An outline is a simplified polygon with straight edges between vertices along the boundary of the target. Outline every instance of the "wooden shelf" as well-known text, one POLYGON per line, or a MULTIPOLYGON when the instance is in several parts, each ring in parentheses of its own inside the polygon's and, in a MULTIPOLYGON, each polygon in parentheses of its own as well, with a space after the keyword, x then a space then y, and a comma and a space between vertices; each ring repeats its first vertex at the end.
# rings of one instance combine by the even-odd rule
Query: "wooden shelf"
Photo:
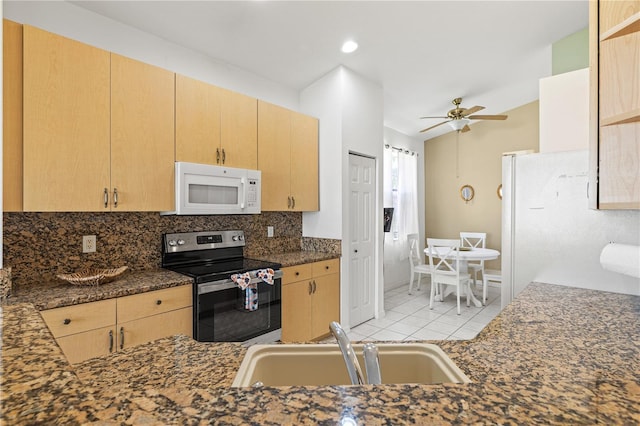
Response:
POLYGON ((600 35, 600 42, 636 32, 640 32, 640 12, 636 13, 619 24, 616 25, 600 35))
POLYGON ((600 126, 606 126, 622 124, 640 122, 640 109, 635 110, 619 114, 609 117, 601 119, 600 126))

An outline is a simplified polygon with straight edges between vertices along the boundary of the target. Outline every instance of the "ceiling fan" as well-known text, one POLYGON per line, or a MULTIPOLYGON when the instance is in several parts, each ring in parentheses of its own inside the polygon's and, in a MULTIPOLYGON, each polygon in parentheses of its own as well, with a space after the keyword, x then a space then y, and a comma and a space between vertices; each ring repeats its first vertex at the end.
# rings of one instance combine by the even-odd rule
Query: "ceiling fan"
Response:
POLYGON ((422 119, 443 118, 447 120, 419 131, 422 133, 437 127, 448 122, 452 128, 458 132, 467 132, 471 130, 468 125, 471 120, 503 120, 507 119, 508 115, 471 115, 485 108, 482 106, 474 106, 470 108, 464 108, 460 107, 463 98, 457 97, 452 102, 456 107, 448 112, 446 116, 437 116, 419 117, 422 119))

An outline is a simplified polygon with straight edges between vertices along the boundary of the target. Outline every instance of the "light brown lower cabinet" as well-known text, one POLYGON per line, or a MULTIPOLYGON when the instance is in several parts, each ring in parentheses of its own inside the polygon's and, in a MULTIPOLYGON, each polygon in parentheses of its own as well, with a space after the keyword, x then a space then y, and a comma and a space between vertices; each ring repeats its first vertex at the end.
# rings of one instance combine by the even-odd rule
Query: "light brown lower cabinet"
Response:
POLYGON ((73 364, 95 357, 104 355, 161 338, 177 334, 192 335, 192 305, 191 284, 134 295, 42 311, 41 315, 69 362, 73 364))
POLYGON ((282 284, 282 334, 281 341, 286 342, 299 342, 319 339, 329 334, 329 322, 340 320, 340 281, 339 258, 311 263, 282 268, 283 273, 282 284))

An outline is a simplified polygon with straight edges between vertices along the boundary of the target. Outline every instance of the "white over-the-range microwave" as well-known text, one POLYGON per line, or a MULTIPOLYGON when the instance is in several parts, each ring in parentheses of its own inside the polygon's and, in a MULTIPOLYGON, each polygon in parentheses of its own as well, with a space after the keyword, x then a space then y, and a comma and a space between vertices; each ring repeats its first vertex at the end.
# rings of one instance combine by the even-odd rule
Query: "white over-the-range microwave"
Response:
POLYGON ((175 196, 176 210, 169 212, 162 212, 162 214, 193 215, 200 215, 257 214, 261 212, 261 171, 184 162, 175 162, 175 196))

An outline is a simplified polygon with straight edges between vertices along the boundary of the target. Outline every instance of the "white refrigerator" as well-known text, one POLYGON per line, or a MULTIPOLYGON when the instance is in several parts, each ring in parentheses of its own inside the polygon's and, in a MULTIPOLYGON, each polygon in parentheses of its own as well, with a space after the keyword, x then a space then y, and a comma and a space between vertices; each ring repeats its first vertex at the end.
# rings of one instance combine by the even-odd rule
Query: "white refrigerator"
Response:
POLYGON ((587 150, 565 152, 503 156, 502 165, 503 202, 502 213, 502 308, 531 282, 540 282, 628 294, 640 295, 640 279, 604 270, 600 264, 600 252, 610 242, 640 245, 640 211, 622 210, 594 210, 588 208, 588 178, 589 154, 587 150))

